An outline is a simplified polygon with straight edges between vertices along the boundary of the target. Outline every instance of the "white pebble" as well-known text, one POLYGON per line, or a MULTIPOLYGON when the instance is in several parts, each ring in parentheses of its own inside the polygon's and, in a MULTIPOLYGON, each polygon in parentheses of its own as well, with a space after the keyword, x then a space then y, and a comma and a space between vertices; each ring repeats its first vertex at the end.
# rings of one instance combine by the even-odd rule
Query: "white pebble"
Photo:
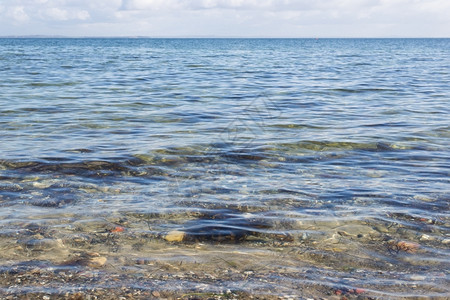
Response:
POLYGON ((421 241, 430 241, 434 240, 434 237, 431 236, 426 234, 423 234, 420 238, 421 241))
POLYGON ((426 278, 425 276, 417 275, 413 275, 409 278, 411 278, 411 280, 418 281, 422 281, 426 279, 426 278))

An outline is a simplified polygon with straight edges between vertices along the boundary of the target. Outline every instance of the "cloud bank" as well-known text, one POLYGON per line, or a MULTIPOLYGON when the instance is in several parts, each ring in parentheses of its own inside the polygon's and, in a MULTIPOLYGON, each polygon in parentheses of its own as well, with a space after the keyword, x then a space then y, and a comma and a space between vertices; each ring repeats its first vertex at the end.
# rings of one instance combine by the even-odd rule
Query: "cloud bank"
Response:
POLYGON ((244 37, 397 37, 450 37, 450 1, 445 0, 219 0, 1 0, 0 5, 0 36, 19 35, 111 36, 210 36, 227 37, 231 36, 244 37))

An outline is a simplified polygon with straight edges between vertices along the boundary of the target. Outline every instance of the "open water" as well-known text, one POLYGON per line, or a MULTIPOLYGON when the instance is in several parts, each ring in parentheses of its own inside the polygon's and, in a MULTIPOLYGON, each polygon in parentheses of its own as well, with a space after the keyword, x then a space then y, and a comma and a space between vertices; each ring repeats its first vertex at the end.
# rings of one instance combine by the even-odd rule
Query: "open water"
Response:
POLYGON ((332 296, 396 298, 428 296, 450 298, 450 175, 450 39, 0 39, 0 296, 110 296, 114 293, 146 298, 150 296, 215 297, 328 297, 332 296))

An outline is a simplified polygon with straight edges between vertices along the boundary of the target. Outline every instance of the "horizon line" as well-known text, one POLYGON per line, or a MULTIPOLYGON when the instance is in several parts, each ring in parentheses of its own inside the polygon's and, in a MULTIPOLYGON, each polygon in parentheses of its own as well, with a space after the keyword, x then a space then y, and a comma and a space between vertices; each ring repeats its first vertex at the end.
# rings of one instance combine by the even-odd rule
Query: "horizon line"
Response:
POLYGON ((201 36, 157 36, 131 35, 109 36, 105 35, 93 36, 80 36, 58 35, 43 35, 38 34, 34 35, 0 35, 0 38, 60 38, 74 39, 81 38, 87 39, 92 38, 92 39, 99 38, 116 38, 153 39, 449 39, 450 37, 424 37, 392 36, 366 37, 356 37, 346 36, 326 37, 314 36, 292 37, 283 37, 261 36, 207 36, 209 35, 201 36))

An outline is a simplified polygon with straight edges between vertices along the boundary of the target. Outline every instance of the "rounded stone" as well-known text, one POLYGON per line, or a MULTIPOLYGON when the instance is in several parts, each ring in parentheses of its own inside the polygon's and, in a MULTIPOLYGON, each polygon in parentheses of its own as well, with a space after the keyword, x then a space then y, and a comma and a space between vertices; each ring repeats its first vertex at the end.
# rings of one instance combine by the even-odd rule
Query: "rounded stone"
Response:
POLYGON ((185 236, 185 232, 176 230, 174 230, 169 232, 168 232, 164 238, 166 241, 171 242, 179 242, 183 241, 183 240, 185 236))
POLYGON ((94 257, 90 258, 88 262, 87 261, 87 266, 96 268, 101 267, 107 262, 107 258, 105 257, 101 257, 102 256, 98 257, 94 257))

